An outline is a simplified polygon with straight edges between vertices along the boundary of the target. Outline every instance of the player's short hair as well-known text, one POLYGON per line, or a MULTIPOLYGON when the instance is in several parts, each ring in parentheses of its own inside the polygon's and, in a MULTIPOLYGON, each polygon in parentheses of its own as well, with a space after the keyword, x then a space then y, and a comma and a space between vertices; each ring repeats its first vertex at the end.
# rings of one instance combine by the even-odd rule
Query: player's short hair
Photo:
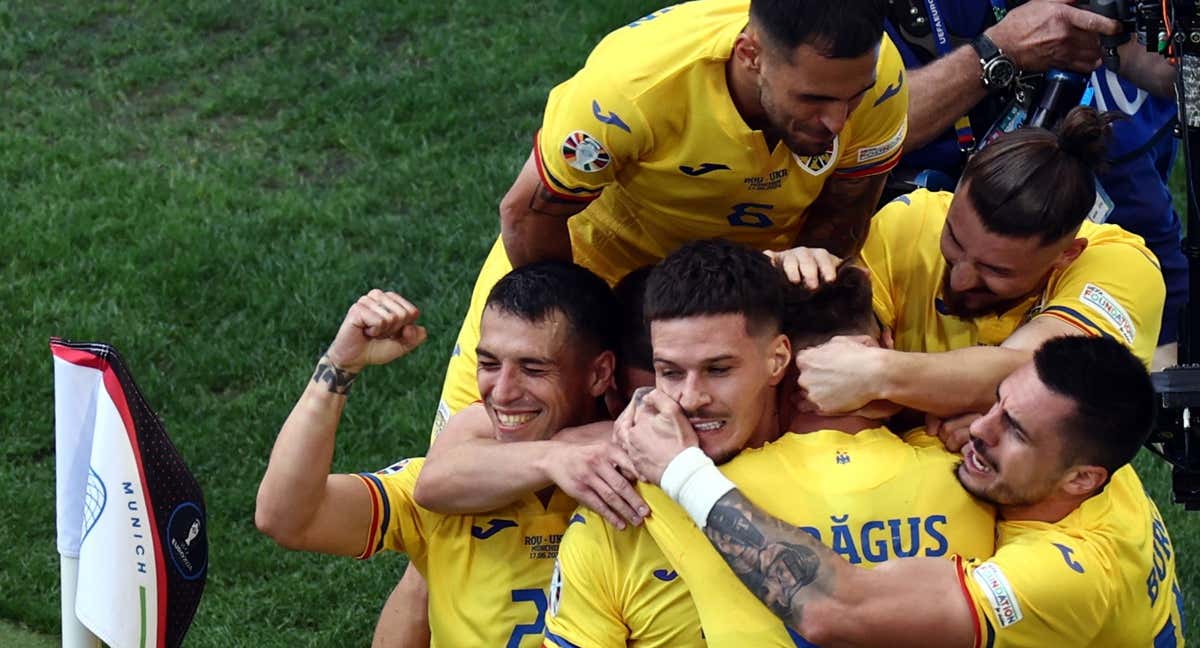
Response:
POLYGON ((1132 460, 1151 432, 1155 411, 1153 386, 1144 365, 1128 348, 1113 339, 1104 337, 1067 336, 1051 339, 1035 352, 1034 363, 1038 377, 1050 390, 1073 401, 1076 409, 1074 414, 1062 422, 1067 448, 1063 463, 1082 463, 1102 466, 1111 474, 1132 460))
POLYGON ((874 334, 877 329, 872 303, 872 289, 869 277, 863 268, 849 264, 843 264, 838 270, 836 278, 832 281, 822 283, 818 288, 812 289, 803 284, 786 284, 783 329, 790 339, 794 350, 802 349, 821 344, 838 335, 874 334))
POLYGON ((1057 133, 1038 128, 1022 128, 1003 135, 971 158, 964 170, 963 177, 971 205, 980 216, 987 230, 999 235, 1024 238, 1038 236, 1042 245, 1050 244, 1077 230, 1095 203, 1095 172, 1103 166, 1106 139, 1111 133, 1111 123, 1122 115, 1114 112, 1099 113, 1092 108, 1080 106, 1069 111, 1057 133))
POLYGON ((493 308, 530 322, 543 321, 561 311, 571 328, 572 340, 596 352, 616 349, 619 337, 618 304, 607 283, 589 270, 575 264, 556 261, 543 261, 516 268, 500 279, 491 290, 485 303, 485 308, 493 308))
POLYGON ((751 0, 749 12, 752 22, 768 40, 768 45, 784 53, 789 61, 792 53, 799 45, 809 45, 828 58, 855 58, 863 55, 879 45, 883 36, 886 0, 751 0))
POLYGON ((669 255, 652 270, 647 282, 644 306, 646 322, 711 315, 738 314, 744 316, 749 334, 780 333, 785 278, 763 253, 740 244, 720 239, 709 239, 690 242, 669 255))
POLYGON ((613 290, 619 305, 621 331, 619 343, 616 350, 618 365, 653 372, 653 357, 649 330, 644 317, 644 304, 647 281, 654 266, 648 265, 634 270, 619 281, 613 290))

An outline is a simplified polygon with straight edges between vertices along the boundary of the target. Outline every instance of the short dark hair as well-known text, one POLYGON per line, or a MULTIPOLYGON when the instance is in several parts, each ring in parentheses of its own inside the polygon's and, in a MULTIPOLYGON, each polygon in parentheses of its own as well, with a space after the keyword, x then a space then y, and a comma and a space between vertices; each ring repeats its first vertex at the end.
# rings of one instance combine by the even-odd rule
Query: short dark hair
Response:
POLYGON ((1099 113, 1092 108, 1079 106, 1068 113, 1057 133, 1038 128, 1022 128, 1001 136, 970 159, 963 174, 970 203, 989 231, 1003 236, 1022 237, 1038 236, 1042 245, 1050 244, 1075 231, 1087 216, 1095 201, 1095 172, 1103 166, 1106 140, 1111 132, 1111 123, 1122 115, 1115 112, 1099 113))
POLYGON ((669 255, 652 270, 647 282, 644 307, 646 322, 709 315, 740 314, 745 317, 748 332, 756 336, 765 331, 780 332, 782 314, 784 277, 763 253, 740 244, 720 239, 708 239, 688 243, 669 255))
POLYGON ((595 352, 617 349, 619 335, 618 308, 614 295, 606 282, 590 271, 576 264, 554 261, 543 261, 516 268, 500 279, 491 290, 485 303, 485 308, 494 308, 530 322, 542 322, 557 311, 562 313, 569 324, 576 343, 590 346, 595 352))
POLYGON ((803 284, 788 284, 785 289, 785 303, 783 329, 792 342, 794 350, 818 345, 838 335, 868 334, 874 330, 874 314, 872 304, 872 289, 869 277, 864 269, 850 264, 844 264, 839 268, 835 280, 822 283, 818 288, 812 289, 803 284))
POLYGON ((621 279, 613 289, 617 301, 619 305, 621 331, 619 343, 616 350, 617 362, 624 367, 653 371, 653 357, 649 331, 644 315, 644 305, 647 282, 653 266, 647 265, 634 270, 621 279))
POLYGON ((1111 474, 1132 460, 1151 432, 1155 411, 1153 387, 1145 366, 1126 346, 1108 337, 1066 336, 1049 340, 1035 352, 1034 362, 1038 377, 1050 390, 1073 401, 1076 408, 1074 415, 1061 423, 1067 431, 1067 452, 1064 460, 1102 466, 1111 474))
POLYGON ((790 62, 792 53, 798 46, 806 44, 816 49, 823 55, 830 58, 853 58, 861 56, 880 44, 883 35, 886 0, 751 0, 749 12, 751 20, 769 42, 765 44, 783 53, 790 62))

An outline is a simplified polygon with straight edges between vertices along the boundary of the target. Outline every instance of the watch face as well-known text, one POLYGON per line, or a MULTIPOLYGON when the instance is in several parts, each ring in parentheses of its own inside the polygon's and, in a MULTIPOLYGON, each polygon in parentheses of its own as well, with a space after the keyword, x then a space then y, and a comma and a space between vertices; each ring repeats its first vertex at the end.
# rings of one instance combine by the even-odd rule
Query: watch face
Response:
POLYGON ((984 76, 988 88, 1003 88, 1008 86, 1014 81, 1016 74, 1016 69, 1012 61, 1005 58, 997 58, 988 62, 984 76))

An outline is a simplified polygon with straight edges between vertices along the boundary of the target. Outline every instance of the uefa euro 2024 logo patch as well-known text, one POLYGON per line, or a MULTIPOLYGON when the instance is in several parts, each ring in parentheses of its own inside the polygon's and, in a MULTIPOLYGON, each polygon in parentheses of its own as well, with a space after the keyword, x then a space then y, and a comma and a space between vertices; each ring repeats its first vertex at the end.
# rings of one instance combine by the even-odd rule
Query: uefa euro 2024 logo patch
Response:
POLYGON ((599 141, 584 131, 574 131, 565 138, 562 147, 563 157, 570 166, 581 171, 590 173, 600 171, 609 165, 611 157, 599 141))

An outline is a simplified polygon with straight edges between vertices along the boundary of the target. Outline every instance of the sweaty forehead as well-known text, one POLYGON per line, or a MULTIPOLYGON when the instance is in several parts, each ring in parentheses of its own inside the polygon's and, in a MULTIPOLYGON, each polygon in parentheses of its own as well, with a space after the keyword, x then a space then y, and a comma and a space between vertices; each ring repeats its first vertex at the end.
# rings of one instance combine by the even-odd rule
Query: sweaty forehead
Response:
POLYGON ((509 355, 527 357, 559 358, 570 347, 571 327, 562 311, 554 310, 541 319, 530 320, 516 314, 493 307, 489 307, 484 310, 480 326, 480 348, 494 355, 509 355))
POLYGON ((651 322, 651 341, 654 358, 678 364, 687 364, 703 362, 714 358, 743 355, 753 348, 754 338, 748 331, 745 317, 740 314, 722 314, 660 320, 651 322))

